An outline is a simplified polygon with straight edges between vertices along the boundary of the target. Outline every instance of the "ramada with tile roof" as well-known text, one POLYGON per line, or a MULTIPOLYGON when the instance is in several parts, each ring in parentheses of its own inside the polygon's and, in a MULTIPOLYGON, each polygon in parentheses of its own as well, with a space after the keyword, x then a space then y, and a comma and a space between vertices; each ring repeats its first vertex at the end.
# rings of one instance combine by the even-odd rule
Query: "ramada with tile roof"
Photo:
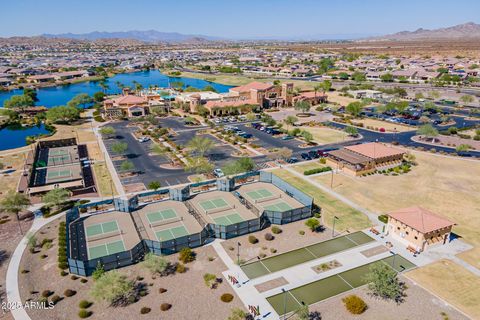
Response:
POLYGON ((429 210, 418 206, 404 208, 388 213, 389 220, 387 226, 387 233, 400 240, 408 246, 418 252, 426 250, 429 246, 448 243, 450 239, 451 230, 455 223, 429 210))
POLYGON ((352 146, 348 146, 341 149, 328 152, 328 156, 327 163, 334 168, 341 170, 348 174, 356 176, 372 172, 376 170, 382 170, 397 166, 402 162, 403 156, 406 153, 403 150, 376 142, 371 142, 352 146))

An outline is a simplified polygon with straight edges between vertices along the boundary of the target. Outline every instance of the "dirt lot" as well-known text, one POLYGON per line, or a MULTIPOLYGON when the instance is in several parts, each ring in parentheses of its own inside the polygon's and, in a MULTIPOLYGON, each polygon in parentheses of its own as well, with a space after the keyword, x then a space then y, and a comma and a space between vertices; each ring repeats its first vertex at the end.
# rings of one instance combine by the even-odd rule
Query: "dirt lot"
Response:
POLYGON ((92 166, 95 177, 95 180, 99 195, 102 197, 111 196, 112 194, 112 189, 115 195, 119 194, 118 193, 113 183, 111 183, 111 176, 109 171, 106 166, 105 162, 97 162, 92 166))
POLYGON ((322 232, 311 232, 305 225, 305 220, 301 220, 295 222, 279 226, 278 227, 283 231, 278 234, 274 234, 270 228, 222 242, 223 247, 225 248, 232 260, 237 261, 237 243, 241 242, 240 253, 240 259, 246 262, 247 261, 255 258, 260 255, 272 256, 312 244, 330 239, 331 237, 331 232, 326 229, 322 232), (259 240, 258 243, 254 244, 249 243, 248 239, 249 235, 253 235, 259 240), (265 234, 267 233, 273 234, 275 238, 270 241, 265 240, 265 234), (306 231, 304 235, 299 234, 300 230, 306 231), (276 250, 276 252, 272 252, 272 250, 276 250))
POLYGON ((314 198, 314 202, 320 206, 322 210, 322 222, 328 227, 332 227, 333 216, 337 216, 339 218, 335 225, 335 230, 342 232, 348 229, 350 231, 355 231, 364 229, 370 226, 371 224, 368 218, 360 212, 350 207, 341 201, 333 197, 307 182, 282 169, 271 171, 278 176, 307 194, 314 198))
MULTIPOLYGON (((10 217, 10 221, 2 224, 0 224, 0 290, 1 300, 4 301, 6 300, 5 291, 5 284, 6 274, 11 255, 20 241, 24 237, 20 232, 19 226, 17 222, 14 217, 10 217)), ((21 220, 21 228, 24 233, 30 228, 33 220, 21 220)), ((8 320, 13 319, 10 313, 6 313, 3 317, 0 310, 0 319, 4 320, 8 320)), ((3 213, 0 213, 1 218, 7 215, 3 213)))
POLYGON ((324 144, 328 144, 340 142, 345 141, 350 139, 346 133, 342 131, 324 127, 316 127, 302 126, 298 129, 309 131, 313 136, 313 140, 320 145, 324 144))
MULTIPOLYGON (((206 286, 203 279, 203 275, 208 272, 214 274, 219 278, 226 268, 221 260, 216 254, 213 248, 206 246, 194 250, 197 254, 197 260, 186 265, 188 269, 186 273, 153 278, 148 271, 139 264, 123 268, 118 270, 130 279, 134 279, 138 276, 143 277, 142 281, 148 285, 149 294, 137 302, 126 307, 111 308, 105 303, 92 300, 89 294, 93 279, 89 278, 87 283, 81 283, 79 279, 74 280, 69 276, 61 277, 56 265, 57 255, 56 235, 59 221, 55 221, 39 231, 44 233, 37 235, 38 239, 49 238, 55 239, 53 247, 35 254, 25 251, 20 267, 30 271, 20 275, 20 290, 22 299, 25 300, 29 298, 38 299, 39 294, 30 294, 32 290, 41 292, 48 289, 63 297, 66 288, 78 291, 73 297, 65 297, 51 310, 29 310, 28 312, 32 319, 76 319, 79 310, 78 303, 84 299, 95 302, 89 309, 94 313, 89 319, 135 319, 140 317, 140 309, 145 306, 152 309, 151 313, 143 317, 147 319, 210 319, 214 318, 225 319, 230 313, 231 308, 236 307, 243 308, 243 305, 225 279, 216 289, 211 289, 206 286), (229 303, 220 302, 220 296, 225 293, 234 294, 234 300, 229 303), (165 302, 172 304, 172 308, 165 312, 160 311, 160 304, 165 302), (159 288, 166 288, 167 292, 160 294, 159 288), (48 258, 40 259, 41 254, 47 254, 48 258), (209 257, 213 257, 214 261, 209 261, 209 257)), ((171 261, 177 261, 177 255, 171 255, 166 258, 171 261)))
POLYGON ((458 320, 469 319, 453 308, 447 305, 439 299, 411 281, 401 276, 402 281, 406 281, 408 288, 406 292, 407 296, 404 302, 400 304, 384 301, 371 296, 366 287, 357 288, 348 292, 316 304, 309 307, 311 311, 315 310, 320 311, 323 319, 347 320, 356 319, 360 320, 375 319, 389 320, 408 319, 436 320, 447 319, 458 320), (352 294, 359 295, 366 303, 368 308, 362 315, 353 316, 347 311, 341 299, 352 294), (442 315, 442 311, 446 314, 447 318, 442 315))
MULTIPOLYGON (((341 174, 336 174, 334 180, 334 190, 369 210, 380 213, 386 213, 393 210, 416 205, 422 206, 455 221, 458 225, 454 227, 454 231, 476 246, 480 246, 480 219, 477 218, 480 211, 480 185, 477 180, 480 175, 480 162, 464 160, 458 158, 444 157, 414 151, 418 165, 412 168, 411 172, 397 176, 375 175, 355 178, 341 174)), ((319 176, 312 179, 330 187, 330 176, 319 176)))
POLYGON ((16 171, 8 174, 0 174, 0 185, 3 186, 0 190, 0 201, 6 193, 11 190, 15 190, 18 184, 19 179, 22 173, 22 169, 25 161, 25 158, 29 149, 27 148, 21 148, 19 152, 12 153, 11 150, 6 150, 10 152, 4 152, 0 153, 0 161, 4 166, 5 170, 9 169, 13 169, 16 171))
POLYGON ((474 319, 480 319, 480 278, 476 276, 460 266, 449 260, 442 260, 426 266, 409 272, 406 275, 414 281, 418 283, 460 309, 469 315, 474 319))

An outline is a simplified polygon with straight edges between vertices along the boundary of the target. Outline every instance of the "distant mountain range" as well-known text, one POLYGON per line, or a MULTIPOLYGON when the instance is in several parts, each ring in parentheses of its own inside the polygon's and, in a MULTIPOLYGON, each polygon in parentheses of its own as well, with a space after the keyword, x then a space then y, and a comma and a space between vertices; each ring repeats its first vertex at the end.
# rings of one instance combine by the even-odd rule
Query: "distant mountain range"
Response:
POLYGON ((185 43, 192 42, 215 41, 222 40, 222 38, 202 35, 195 35, 183 34, 175 32, 161 32, 154 30, 148 30, 146 31, 136 31, 114 32, 102 32, 96 31, 88 33, 80 34, 67 33, 61 34, 42 34, 41 36, 48 38, 63 38, 83 40, 93 40, 91 41, 102 39, 132 39, 144 42, 153 43, 165 42, 168 43, 185 43))
POLYGON ((480 25, 472 22, 461 24, 450 27, 429 30, 427 29, 420 28, 414 31, 404 31, 388 35, 368 38, 363 40, 384 40, 399 41, 422 40, 444 40, 467 39, 480 39, 480 25))

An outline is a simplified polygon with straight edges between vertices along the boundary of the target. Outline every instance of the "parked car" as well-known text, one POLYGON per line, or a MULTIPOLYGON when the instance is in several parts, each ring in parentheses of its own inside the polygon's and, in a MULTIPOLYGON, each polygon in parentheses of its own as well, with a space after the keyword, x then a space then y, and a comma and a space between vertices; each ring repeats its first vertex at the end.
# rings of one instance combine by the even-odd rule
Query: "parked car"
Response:
POLYGON ((286 162, 289 163, 295 163, 299 161, 298 158, 294 157, 289 158, 286 162))
POLYGON ((253 135, 249 133, 245 133, 237 135, 243 138, 248 139, 253 137, 253 135))
POLYGON ((319 154, 318 154, 317 150, 310 150, 308 153, 308 155, 312 158, 317 159, 315 158, 319 158, 319 154))
POLYGON ((307 160, 312 160, 312 159, 309 155, 308 153, 302 153, 301 155, 302 159, 307 160))
POLYGON ((294 137, 289 135, 285 135, 287 136, 283 136, 282 139, 283 140, 289 140, 294 139, 294 137))
POLYGON ((142 137, 138 138, 138 141, 142 143, 145 142, 149 141, 151 139, 148 137, 142 137))
POLYGON ((213 174, 218 178, 220 178, 224 176, 224 175, 223 171, 219 168, 215 168, 217 169, 214 169, 213 174))

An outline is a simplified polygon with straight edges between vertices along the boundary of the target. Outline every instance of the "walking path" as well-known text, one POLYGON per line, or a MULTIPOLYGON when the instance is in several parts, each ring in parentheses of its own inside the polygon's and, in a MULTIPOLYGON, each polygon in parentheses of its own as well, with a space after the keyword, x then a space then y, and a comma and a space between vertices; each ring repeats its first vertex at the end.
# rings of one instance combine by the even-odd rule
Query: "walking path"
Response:
MULTIPOLYGON (((23 303, 20 294, 18 283, 18 273, 23 253, 27 247, 28 243, 28 236, 36 232, 47 224, 55 220, 64 216, 66 212, 64 212, 48 218, 36 217, 29 231, 28 231, 18 245, 12 255, 8 267, 6 277, 6 292, 8 303, 15 307, 11 309, 12 316, 17 320, 31 320, 31 319, 23 307, 23 303)), ((32 211, 37 210, 38 205, 35 206, 28 209, 32 211)))

